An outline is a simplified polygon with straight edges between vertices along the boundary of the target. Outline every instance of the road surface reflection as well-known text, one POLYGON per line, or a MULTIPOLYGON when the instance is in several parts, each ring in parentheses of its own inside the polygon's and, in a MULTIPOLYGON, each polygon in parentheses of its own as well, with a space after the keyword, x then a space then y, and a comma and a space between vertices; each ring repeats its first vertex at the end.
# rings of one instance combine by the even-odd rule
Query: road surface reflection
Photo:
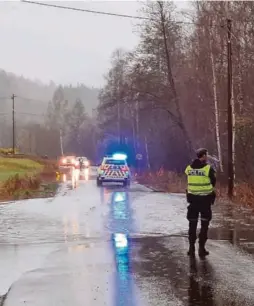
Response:
POLYGON ((124 191, 117 191, 112 193, 111 201, 110 205, 111 205, 110 211, 111 213, 110 217, 111 223, 110 225, 112 246, 115 262, 116 268, 116 272, 114 276, 115 280, 115 287, 114 306, 135 306, 135 296, 133 290, 133 281, 130 270, 131 270, 130 264, 131 244, 129 237, 131 231, 133 226, 132 213, 130 206, 128 193, 124 191))
POLYGON ((212 282, 213 271, 211 266, 207 260, 201 260, 197 268, 197 262, 196 258, 190 258, 190 262, 189 285, 188 293, 189 297, 189 306, 205 305, 210 306, 215 306, 214 301, 212 282), (201 277, 202 281, 199 281, 201 277))
POLYGON ((82 180, 88 181, 90 178, 90 170, 91 169, 87 168, 82 170, 79 172, 79 179, 82 180))
POLYGON ((66 173, 64 173, 60 174, 60 178, 59 180, 63 183, 68 184, 68 186, 72 189, 74 189, 79 186, 78 185, 80 180, 85 181, 89 181, 91 175, 90 170, 89 168, 81 170, 77 169, 71 169, 66 173))

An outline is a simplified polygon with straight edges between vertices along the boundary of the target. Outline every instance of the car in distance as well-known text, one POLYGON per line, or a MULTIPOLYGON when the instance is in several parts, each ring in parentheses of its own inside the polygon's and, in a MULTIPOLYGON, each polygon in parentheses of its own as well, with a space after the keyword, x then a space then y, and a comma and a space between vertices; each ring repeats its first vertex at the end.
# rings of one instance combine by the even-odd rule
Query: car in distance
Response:
POLYGON ((60 172, 69 172, 74 169, 75 169, 78 163, 77 164, 76 157, 74 156, 62 156, 59 160, 58 165, 60 172))

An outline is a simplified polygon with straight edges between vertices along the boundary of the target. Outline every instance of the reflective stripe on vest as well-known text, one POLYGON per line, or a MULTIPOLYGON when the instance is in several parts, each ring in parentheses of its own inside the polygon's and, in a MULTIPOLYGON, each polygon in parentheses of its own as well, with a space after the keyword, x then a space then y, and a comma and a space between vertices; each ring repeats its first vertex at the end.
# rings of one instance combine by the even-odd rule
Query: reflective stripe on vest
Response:
POLYGON ((202 168, 198 169, 194 169, 190 166, 186 167, 185 174, 187 175, 188 181, 188 187, 187 189, 188 193, 195 195, 207 195, 213 192, 214 189, 211 183, 209 176, 209 172, 211 167, 210 165, 207 165, 202 168))

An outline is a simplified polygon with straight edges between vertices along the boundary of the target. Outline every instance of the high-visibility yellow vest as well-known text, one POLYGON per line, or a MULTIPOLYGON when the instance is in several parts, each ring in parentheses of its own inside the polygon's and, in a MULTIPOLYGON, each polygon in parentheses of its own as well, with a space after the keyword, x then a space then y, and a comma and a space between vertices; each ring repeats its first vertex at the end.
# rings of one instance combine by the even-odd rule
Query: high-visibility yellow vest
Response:
POLYGON ((56 172, 56 180, 59 181, 60 179, 60 173, 58 172, 56 172))
POLYGON ((209 173, 211 166, 206 164, 203 168, 199 169, 193 169, 190 165, 188 165, 185 171, 186 176, 187 174, 188 184, 187 191, 189 194, 198 195, 208 195, 212 193, 214 189, 212 185, 209 177, 209 173))

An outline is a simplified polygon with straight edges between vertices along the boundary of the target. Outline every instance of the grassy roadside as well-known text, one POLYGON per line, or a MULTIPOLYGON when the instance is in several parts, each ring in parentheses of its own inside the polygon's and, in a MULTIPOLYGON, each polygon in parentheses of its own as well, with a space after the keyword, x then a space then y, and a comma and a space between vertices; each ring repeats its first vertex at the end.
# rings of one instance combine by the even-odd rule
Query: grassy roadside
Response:
POLYGON ((3 182, 7 180, 11 177, 16 175, 17 174, 21 177, 25 175, 31 175, 39 172, 43 170, 43 165, 35 161, 28 159, 22 159, 10 158, 0 157, 0 182, 3 182))
MULTIPOLYGON (((173 193, 186 193, 186 179, 185 175, 180 175, 173 172, 165 171, 159 171, 152 173, 150 172, 144 173, 141 175, 136 175, 136 180, 140 183, 148 187, 150 187, 158 191, 173 193)), ((234 202, 251 207, 254 207, 254 184, 250 184, 242 182, 236 184, 235 189, 235 196, 233 200, 234 202)), ((223 200, 227 200, 227 188, 224 183, 223 185, 218 178, 217 186, 216 184, 216 190, 217 198, 223 200)))
POLYGON ((12 200, 17 199, 23 199, 43 197, 50 197, 54 195, 58 187, 58 183, 56 181, 56 177, 55 170, 56 166, 54 161, 47 160, 36 157, 16 157, 0 157, 0 201, 12 200))

